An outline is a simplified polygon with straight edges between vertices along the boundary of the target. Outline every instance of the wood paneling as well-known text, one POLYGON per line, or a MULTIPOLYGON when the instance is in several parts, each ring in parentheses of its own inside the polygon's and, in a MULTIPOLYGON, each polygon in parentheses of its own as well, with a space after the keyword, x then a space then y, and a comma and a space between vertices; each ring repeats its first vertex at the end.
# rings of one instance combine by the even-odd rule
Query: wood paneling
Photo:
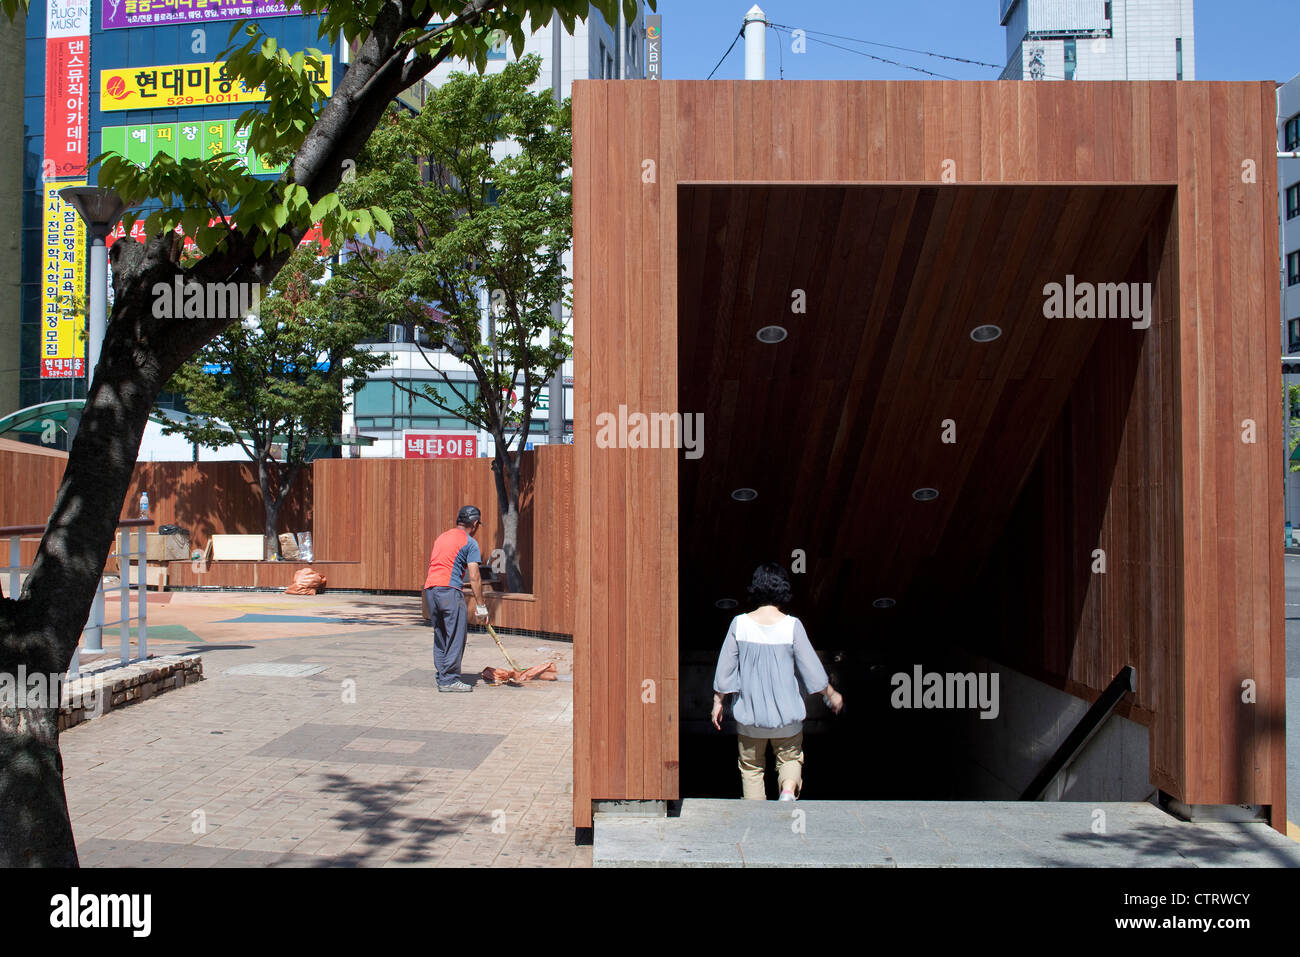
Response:
MULTIPOLYGON (((483 513, 483 527, 477 537, 486 562, 502 541, 493 479, 489 460, 326 459, 312 464, 314 567, 327 578, 328 588, 416 592, 423 587, 433 539, 455 523, 456 512, 464 504, 476 504, 483 513)), ((491 597, 495 625, 573 635, 574 594, 572 554, 567 547, 573 518, 570 493, 572 449, 566 446, 545 446, 524 454, 521 472, 520 552, 527 594, 491 597)), ((277 587, 286 587, 301 564, 286 562, 282 566, 253 563, 215 563, 202 573, 173 565, 174 586, 246 586, 277 587)))
MULTIPOLYGON (((123 507, 123 518, 137 518, 140 493, 148 492, 151 517, 157 526, 173 524, 190 531, 192 548, 204 549, 212 534, 262 534, 265 526, 265 513, 256 467, 252 463, 235 461, 197 463, 143 462, 137 464, 123 507)), ((297 477, 293 488, 279 514, 279 528, 283 531, 304 531, 312 528, 312 468, 304 468, 297 477)))
POLYGON ((1073 527, 1069 540, 1082 547, 1093 532, 1063 510, 1088 507, 1123 574, 1079 591, 1077 555, 1057 553, 1034 599, 1071 633, 1010 646, 1024 664, 1086 696, 1101 689, 1118 664, 1137 659, 1153 727, 1153 776, 1187 803, 1264 803, 1284 821, 1282 569, 1275 535, 1282 522, 1281 410, 1276 391, 1277 240, 1273 85, 1265 83, 579 83, 575 84, 576 607, 574 825, 589 826, 591 800, 677 798, 677 666, 682 622, 701 614, 688 599, 733 530, 766 558, 800 518, 775 509, 764 524, 728 517, 726 466, 770 462, 779 507, 811 496, 827 510, 806 531, 844 571, 820 580, 823 602, 843 601, 858 575, 893 574, 900 590, 925 580, 927 564, 952 554, 977 566, 1037 503, 1073 527), (1084 328, 1042 336, 1023 324, 982 357, 959 338, 979 314, 1025 316, 1044 270, 1134 274, 1158 283, 1166 323, 1134 354, 1084 328), (669 450, 596 447, 595 416, 619 410, 691 412, 687 398, 707 409, 704 465, 669 450), (960 486, 915 524, 896 523, 880 533, 887 561, 856 545, 853 532, 926 468, 960 486), (917 454, 912 407, 968 404, 971 444, 917 454), (1087 441, 1112 445, 1114 468, 1072 488, 1061 469, 1087 461, 1087 441), (751 337, 765 316, 782 314, 795 332, 785 349, 763 351, 751 337), (976 534, 955 544, 950 503, 971 500, 976 534), (809 291, 808 316, 789 314, 791 287, 809 291), (1240 705, 1243 679, 1257 682, 1257 702, 1240 705), (1110 431, 1084 424, 1087 409, 1105 415, 1110 431), (1058 187, 981 192, 974 184, 1058 187), (1255 421, 1256 442, 1242 442, 1243 419, 1255 421), (749 420, 767 426, 766 444, 755 442, 749 420), (1132 365, 1127 392, 1113 362, 1132 365))
MULTIPOLYGON (((487 559, 501 541, 494 483, 489 460, 323 459, 304 469, 281 514, 281 530, 312 531, 317 567, 331 588, 418 593, 425 579, 429 554, 435 536, 453 525, 460 505, 476 504, 483 512, 484 526, 477 537, 487 559)), ((497 626, 573 635, 575 607, 572 494, 573 450, 567 446, 544 446, 523 456, 519 546, 526 593, 493 595, 489 600, 497 626)), ((141 490, 149 491, 151 516, 158 525, 173 523, 190 530, 194 547, 202 548, 215 533, 261 534, 264 515, 254 466, 240 462, 138 463, 124 509, 124 517, 133 517, 141 490)), ((49 514, 67 457, 0 447, 0 524, 40 524, 49 514)), ((303 563, 220 562, 197 568, 186 562, 171 562, 169 572, 172 587, 287 587, 303 563)), ((37 546, 36 540, 24 544, 23 561, 30 564, 37 546)))
MULTIPOLYGON (((1122 280, 1169 188, 1156 186, 1055 188, 986 185, 948 187, 684 187, 679 188, 680 388, 682 409, 702 412, 706 423, 721 423, 703 457, 680 463, 681 566, 711 571, 684 579, 680 593, 688 607, 707 608, 719 597, 737 597, 757 561, 805 552, 812 607, 821 628, 852 625, 831 615, 838 597, 865 588, 877 596, 901 597, 947 534, 959 538, 962 556, 984 556, 1012 505, 1100 329, 1128 320, 1045 319, 1043 289, 1048 282, 1122 280), (771 323, 788 328, 790 337, 776 346, 757 343, 754 331, 771 323), (993 318, 1005 331, 994 343, 973 343, 970 330, 993 318), (757 489, 757 501, 738 504, 729 494, 739 485, 757 489), (939 489, 939 500, 918 504, 911 493, 920 486, 939 489), (806 295, 807 312, 791 313, 793 290, 806 295), (772 468, 773 452, 796 468, 772 468)), ((716 634, 683 632, 682 644, 716 645, 716 634)), ((846 620, 858 611, 841 605, 846 620)))

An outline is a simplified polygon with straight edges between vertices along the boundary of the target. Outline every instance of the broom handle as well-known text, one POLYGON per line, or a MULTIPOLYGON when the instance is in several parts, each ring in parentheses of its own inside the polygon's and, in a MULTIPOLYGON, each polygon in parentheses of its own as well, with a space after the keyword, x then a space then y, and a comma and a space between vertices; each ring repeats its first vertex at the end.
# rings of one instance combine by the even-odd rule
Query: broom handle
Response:
POLYGON ((509 656, 496 633, 489 622, 484 622, 485 626, 504 655, 512 670, 517 672, 521 671, 509 656))

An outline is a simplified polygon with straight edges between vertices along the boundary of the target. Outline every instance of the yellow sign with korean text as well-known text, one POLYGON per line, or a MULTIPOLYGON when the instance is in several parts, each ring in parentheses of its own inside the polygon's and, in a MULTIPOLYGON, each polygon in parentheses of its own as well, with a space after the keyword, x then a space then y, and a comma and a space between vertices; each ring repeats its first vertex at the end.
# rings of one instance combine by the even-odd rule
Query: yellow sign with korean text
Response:
MULTIPOLYGON (((134 68, 107 69, 100 71, 100 109, 105 111, 215 105, 216 104, 265 102, 265 88, 247 89, 243 82, 230 77, 223 61, 134 68)), ((313 70, 309 67, 308 72, 317 87, 327 95, 332 94, 332 56, 326 54, 322 58, 323 70, 313 70)))
POLYGON ((46 182, 44 188, 41 337, 40 342, 40 378, 75 378, 85 376, 83 335, 85 323, 86 270, 86 240, 84 223, 73 207, 62 201, 58 191, 69 186, 85 186, 86 180, 46 182))

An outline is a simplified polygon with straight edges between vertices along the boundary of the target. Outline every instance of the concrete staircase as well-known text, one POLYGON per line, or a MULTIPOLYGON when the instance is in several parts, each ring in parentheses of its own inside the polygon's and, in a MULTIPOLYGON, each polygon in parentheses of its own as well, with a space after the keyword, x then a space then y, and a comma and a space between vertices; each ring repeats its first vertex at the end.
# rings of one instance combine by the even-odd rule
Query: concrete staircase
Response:
POLYGON ((683 802, 680 817, 636 817, 625 812, 595 814, 593 860, 596 867, 1053 867, 1300 867, 1300 845, 1264 824, 1212 824, 1184 822, 1147 803, 966 802, 878 802, 804 801, 792 803, 690 798, 683 802))

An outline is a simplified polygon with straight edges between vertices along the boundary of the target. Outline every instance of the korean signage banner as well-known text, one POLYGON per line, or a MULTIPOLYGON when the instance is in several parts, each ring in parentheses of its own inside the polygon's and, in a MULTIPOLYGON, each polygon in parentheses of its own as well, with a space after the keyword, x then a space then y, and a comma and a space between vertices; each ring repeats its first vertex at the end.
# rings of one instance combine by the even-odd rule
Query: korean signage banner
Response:
POLYGON ((47 0, 45 98, 45 154, 44 179, 84 176, 87 168, 90 26, 90 0, 47 0))
POLYGON ((237 130, 234 119, 125 126, 104 127, 101 132, 101 151, 120 155, 132 163, 145 166, 160 152, 178 160, 187 158, 210 159, 224 153, 234 153, 241 157, 247 170, 254 174, 280 174, 285 166, 268 166, 249 148, 247 130, 237 130))
POLYGON ((44 184, 44 223, 42 277, 42 308, 40 354, 40 378, 78 378, 85 376, 82 335, 84 328, 84 311, 79 315, 77 307, 86 294, 85 248, 85 227, 75 209, 62 201, 58 191, 66 186, 86 186, 85 179, 80 181, 48 182, 44 184))
POLYGON ((647 15, 645 20, 646 24, 646 79, 657 80, 661 79, 662 49, 662 15, 647 15))
POLYGON ((404 457, 408 459, 417 458, 475 458, 477 454, 476 433, 435 433, 404 431, 403 435, 404 457))
MULTIPOLYGON (((224 62, 210 62, 131 68, 108 69, 100 71, 101 100, 100 107, 102 111, 198 106, 228 103, 252 103, 265 101, 265 88, 247 89, 243 82, 231 78, 226 71, 224 62)), ((309 71, 315 84, 327 95, 332 94, 332 55, 323 55, 323 72, 309 71)))
POLYGON ((236 20, 240 19, 300 15, 299 11, 279 0, 102 0, 102 29, 109 29, 236 20))

